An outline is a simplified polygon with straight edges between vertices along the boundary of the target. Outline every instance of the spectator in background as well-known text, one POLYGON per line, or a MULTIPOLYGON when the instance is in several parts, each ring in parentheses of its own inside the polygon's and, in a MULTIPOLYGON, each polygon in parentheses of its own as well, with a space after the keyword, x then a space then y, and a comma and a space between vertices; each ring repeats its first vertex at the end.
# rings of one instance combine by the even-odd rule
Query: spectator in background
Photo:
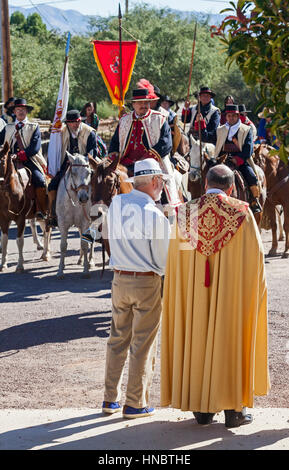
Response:
POLYGON ((81 116, 83 116, 84 117, 83 122, 88 125, 92 127, 96 131, 97 131, 99 124, 99 120, 98 116, 95 111, 96 106, 93 102, 89 102, 87 103, 86 103, 81 112, 81 116))

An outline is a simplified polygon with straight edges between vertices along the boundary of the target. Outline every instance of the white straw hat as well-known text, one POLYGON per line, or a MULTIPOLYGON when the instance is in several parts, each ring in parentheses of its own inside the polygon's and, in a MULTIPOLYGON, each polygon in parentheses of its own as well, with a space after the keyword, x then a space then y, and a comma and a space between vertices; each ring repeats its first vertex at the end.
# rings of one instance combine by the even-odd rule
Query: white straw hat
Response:
POLYGON ((155 159, 151 158, 146 159, 135 162, 134 169, 134 176, 126 180, 128 182, 133 182, 135 178, 142 176, 150 176, 159 175, 163 176, 163 180, 167 180, 171 178, 171 175, 165 174, 163 172, 159 164, 155 159))

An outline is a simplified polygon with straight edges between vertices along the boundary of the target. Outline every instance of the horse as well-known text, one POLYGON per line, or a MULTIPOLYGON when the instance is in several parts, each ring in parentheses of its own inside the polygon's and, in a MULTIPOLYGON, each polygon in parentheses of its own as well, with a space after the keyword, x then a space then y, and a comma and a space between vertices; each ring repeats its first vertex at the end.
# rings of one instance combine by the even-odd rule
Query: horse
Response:
MULTIPOLYGON (((7 267, 7 256, 8 232, 11 222, 14 221, 17 226, 17 243, 19 256, 17 265, 16 272, 20 273, 24 272, 24 260, 23 256, 24 234, 26 219, 35 219, 36 207, 31 195, 30 173, 24 168, 16 170, 14 163, 14 158, 10 153, 9 143, 5 143, 3 148, 0 153, 0 226, 2 233, 2 261, 0 267, 0 271, 4 271, 7 267)), ((50 238, 51 230, 47 229, 45 221, 39 221, 41 227, 44 235, 44 246, 41 258, 47 262, 50 258, 50 238)))
MULTIPOLYGON (((215 147, 213 144, 207 143, 202 144, 202 150, 200 158, 200 143, 190 136, 191 141, 190 162, 190 166, 191 168, 188 177, 188 190, 191 195, 192 199, 200 197, 205 191, 205 180, 207 172, 212 166, 223 163, 227 164, 235 174, 235 182, 233 191, 231 196, 244 201, 249 201, 250 197, 249 189, 245 183, 242 176, 227 154, 225 154, 215 159, 215 147), (201 156, 202 157, 202 165, 200 166, 201 156)), ((259 201, 262 208, 264 207, 266 199, 266 180, 264 172, 260 166, 253 165, 259 181, 260 191, 260 196, 259 201)), ((262 217, 262 211, 253 215, 260 230, 262 217)))
MULTIPOLYGON (((58 223, 58 227, 61 235, 60 248, 60 261, 57 276, 59 280, 64 278, 65 259, 67 248, 67 241, 68 231, 70 227, 75 226, 78 228, 81 238, 81 234, 88 230, 91 224, 90 214, 91 202, 91 179, 92 171, 89 158, 79 154, 72 155, 67 151, 67 156, 69 161, 69 165, 67 170, 60 182, 57 193, 56 202, 56 212, 58 223)), ((93 265, 93 259, 88 257, 88 246, 86 242, 81 239, 80 255, 78 262, 80 265, 82 257, 84 258, 82 278, 88 278, 90 269, 93 265)))
POLYGON ((277 254, 278 242, 277 237, 276 206, 282 206, 284 213, 285 248, 281 258, 289 258, 289 167, 282 161, 281 161, 278 155, 271 155, 270 151, 277 151, 272 147, 266 144, 259 144, 255 149, 254 161, 263 169, 266 177, 267 187, 267 197, 264 209, 264 221, 269 220, 272 233, 272 244, 268 254, 268 256, 273 256, 277 254))
POLYGON ((97 219, 98 241, 102 244, 103 258, 103 269, 104 271, 105 257, 105 250, 110 257, 109 243, 107 236, 105 220, 107 211, 113 197, 118 194, 128 193, 132 191, 133 186, 130 182, 126 182, 128 175, 127 168, 119 163, 117 158, 112 162, 106 159, 105 159, 100 163, 98 163, 90 157, 90 162, 93 169, 92 184, 92 207, 93 211, 90 213, 97 219))

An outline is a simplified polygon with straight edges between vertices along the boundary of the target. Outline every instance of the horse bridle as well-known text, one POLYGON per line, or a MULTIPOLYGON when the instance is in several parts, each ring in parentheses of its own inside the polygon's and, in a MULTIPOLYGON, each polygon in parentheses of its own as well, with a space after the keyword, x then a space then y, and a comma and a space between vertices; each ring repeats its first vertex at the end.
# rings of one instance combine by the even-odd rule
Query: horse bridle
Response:
POLYGON ((71 173, 71 168, 74 167, 89 167, 89 164, 72 164, 70 163, 68 168, 69 168, 72 181, 73 185, 73 187, 71 184, 71 189, 77 194, 79 190, 84 189, 88 191, 89 187, 89 185, 82 184, 78 186, 75 185, 75 180, 74 182, 72 171, 71 173))

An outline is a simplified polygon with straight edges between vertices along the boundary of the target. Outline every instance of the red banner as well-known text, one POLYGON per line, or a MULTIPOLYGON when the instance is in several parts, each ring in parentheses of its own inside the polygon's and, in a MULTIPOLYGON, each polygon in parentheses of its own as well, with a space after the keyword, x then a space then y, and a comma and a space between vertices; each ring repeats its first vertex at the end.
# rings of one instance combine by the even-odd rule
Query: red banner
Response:
POLYGON ((136 58, 138 45, 137 41, 124 41, 121 43, 122 63, 121 73, 122 77, 123 100, 120 96, 120 45, 119 41, 97 41, 93 41, 94 46, 93 50, 95 59, 101 74, 103 78, 111 98, 112 102, 120 107, 124 105, 124 98, 129 86, 134 65, 136 58))

